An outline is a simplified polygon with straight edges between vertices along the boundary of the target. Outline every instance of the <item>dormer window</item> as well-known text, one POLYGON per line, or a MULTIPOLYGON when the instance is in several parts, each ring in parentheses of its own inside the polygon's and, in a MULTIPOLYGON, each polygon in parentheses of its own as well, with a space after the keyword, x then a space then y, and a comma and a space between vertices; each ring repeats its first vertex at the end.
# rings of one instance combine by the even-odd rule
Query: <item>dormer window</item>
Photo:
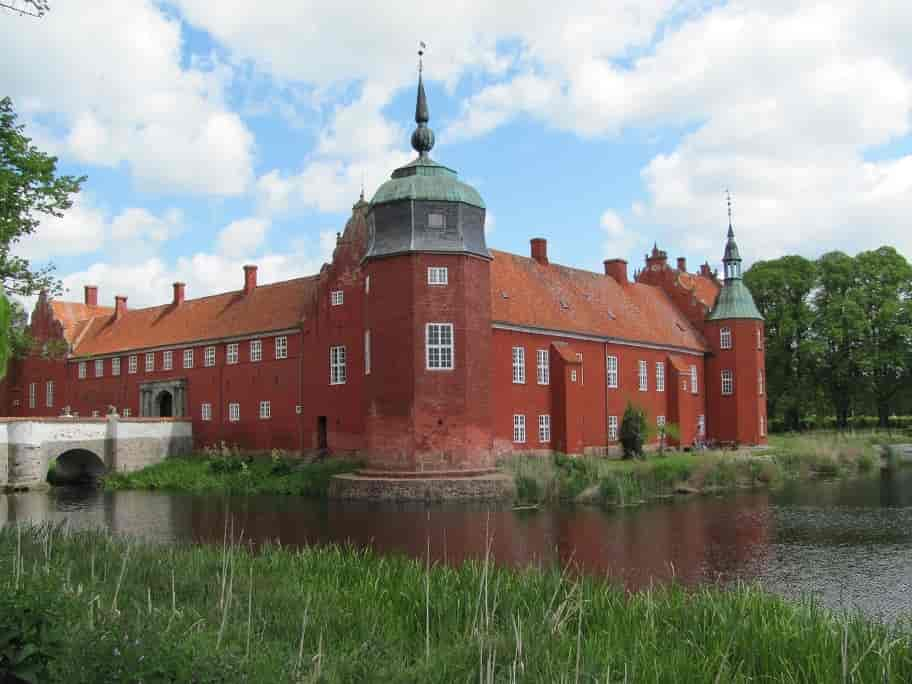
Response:
POLYGON ((428 213, 428 229, 443 230, 446 228, 446 224, 445 215, 441 213, 428 213))

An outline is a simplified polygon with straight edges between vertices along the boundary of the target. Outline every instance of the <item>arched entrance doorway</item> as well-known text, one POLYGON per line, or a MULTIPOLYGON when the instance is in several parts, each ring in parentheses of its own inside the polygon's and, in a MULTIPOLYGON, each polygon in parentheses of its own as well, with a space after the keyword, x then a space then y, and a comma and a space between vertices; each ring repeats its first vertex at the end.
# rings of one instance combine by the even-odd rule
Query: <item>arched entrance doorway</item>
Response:
POLYGON ((54 484, 73 484, 93 482, 97 480, 105 473, 106 469, 103 460, 94 452, 84 449, 71 449, 60 454, 54 463, 54 467, 48 479, 52 480, 54 484))
POLYGON ((155 404, 156 408, 156 415, 160 417, 173 417, 173 397, 170 391, 162 391, 157 395, 155 404))

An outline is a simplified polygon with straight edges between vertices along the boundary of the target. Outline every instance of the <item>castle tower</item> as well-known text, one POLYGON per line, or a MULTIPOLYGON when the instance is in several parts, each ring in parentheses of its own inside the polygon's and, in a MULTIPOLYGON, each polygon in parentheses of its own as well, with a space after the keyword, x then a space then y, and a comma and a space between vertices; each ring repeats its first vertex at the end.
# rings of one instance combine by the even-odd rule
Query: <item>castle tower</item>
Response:
POLYGON ((711 440, 744 444, 761 444, 767 441, 765 354, 764 321, 741 277, 741 258, 735 239, 731 218, 731 201, 728 197, 729 226, 723 260, 724 268, 724 283, 713 308, 707 317, 704 333, 713 352, 707 360, 707 396, 708 410, 707 437, 711 440))
POLYGON ((362 265, 366 276, 365 336, 370 358, 370 373, 365 378, 366 450, 371 468, 403 470, 463 470, 492 466, 491 377, 490 255, 484 239, 485 205, 477 190, 459 180, 455 171, 432 160, 429 155, 434 144, 420 64, 415 120, 411 143, 418 155, 413 161, 394 171, 372 198, 368 212, 368 248, 362 265))

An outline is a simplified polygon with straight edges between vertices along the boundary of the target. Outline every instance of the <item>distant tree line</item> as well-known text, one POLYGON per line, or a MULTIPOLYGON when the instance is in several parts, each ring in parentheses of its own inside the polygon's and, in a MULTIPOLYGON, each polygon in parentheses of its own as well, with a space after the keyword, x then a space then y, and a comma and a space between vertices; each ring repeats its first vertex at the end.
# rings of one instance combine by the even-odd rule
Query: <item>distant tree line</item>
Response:
POLYGON ((820 426, 825 416, 835 416, 835 427, 847 428, 853 415, 876 415, 878 426, 888 427, 891 414, 908 414, 912 408, 912 265, 893 248, 885 246, 851 256, 838 251, 830 252, 813 261, 797 256, 786 256, 775 260, 756 262, 743 277, 765 319, 768 414, 772 424, 793 431, 807 427, 809 420, 820 426))

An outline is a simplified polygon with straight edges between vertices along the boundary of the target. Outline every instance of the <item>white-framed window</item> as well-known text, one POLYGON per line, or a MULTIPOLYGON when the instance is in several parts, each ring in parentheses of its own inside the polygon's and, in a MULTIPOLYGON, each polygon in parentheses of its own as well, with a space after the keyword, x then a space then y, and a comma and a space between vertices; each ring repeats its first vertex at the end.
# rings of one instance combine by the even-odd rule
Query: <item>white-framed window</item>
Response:
POLYGON ((37 382, 33 382, 29 384, 29 388, 28 392, 29 396, 29 408, 33 409, 36 408, 37 402, 37 382))
POLYGON ((580 383, 584 384, 583 356, 582 352, 577 352, 575 355, 576 359, 579 363, 580 383))
POLYGON ((440 213, 428 213, 428 228, 438 230, 444 230, 446 226, 445 214, 440 213))
POLYGON ((525 415, 519 414, 513 415, 513 443, 525 443, 526 439, 526 419, 525 415))
POLYGON ((154 371, 155 361, 155 356, 154 352, 149 352, 145 354, 145 372, 149 372, 154 371))
POLYGON ((228 416, 229 422, 239 422, 240 418, 240 404, 237 402, 231 402, 228 406, 228 416))
POLYGON ((698 417, 697 426, 697 430, 698 436, 702 438, 706 432, 706 428, 705 415, 701 414, 698 417))
POLYGON ((249 348, 249 356, 251 362, 257 362, 261 361, 262 357, 262 340, 251 340, 249 348))
POLYGON ((578 374, 576 369, 571 369, 571 382, 575 383, 578 379, 578 374))
POLYGON ((168 350, 163 352, 163 370, 173 370, 173 351, 168 350))
POLYGON ((690 388, 692 393, 697 395, 698 391, 698 371, 696 365, 692 364, 690 367, 690 388))
POLYGON ((275 339, 275 359, 283 359, 287 358, 288 354, 288 342, 286 336, 277 336, 275 339))
POLYGON ((54 403, 54 381, 48 380, 46 382, 45 403, 46 407, 53 407, 54 403))
POLYGON ((261 400, 259 403, 259 419, 267 419, 271 418, 271 402, 268 400, 261 400))
POLYGON ((618 388, 618 357, 610 354, 607 358, 607 384, 608 388, 618 388))
POLYGON ((656 392, 665 392, 665 366, 664 362, 656 362, 655 366, 656 376, 656 392))
POLYGON ((95 377, 102 377, 104 372, 104 359, 96 359, 94 363, 94 371, 95 377))
POLYGON ((121 361, 120 357, 115 357, 111 359, 111 370, 113 376, 119 376, 121 368, 121 361))
POLYGON ((538 434, 539 442, 543 443, 547 443, 551 441, 551 419, 550 415, 538 415, 538 434))
POLYGON ((760 436, 766 436, 766 416, 761 414, 760 417, 760 436))
POLYGON ((211 403, 205 402, 201 404, 201 421, 211 421, 212 417, 212 408, 211 403))
POLYGON ((731 329, 727 327, 722 327, 720 330, 720 349, 732 349, 732 338, 731 329))
POLYGON ((537 383, 540 385, 548 385, 550 382, 550 371, 548 350, 544 349, 538 349, 536 353, 537 383))
POLYGON ((608 441, 617 441, 618 437, 618 416, 614 415, 608 415, 608 441))
POLYGON ((371 343, 370 330, 365 330, 364 335, 364 355, 365 375, 370 375, 371 371, 371 343))
POLYGON ((758 392, 761 397, 764 393, 764 380, 763 371, 761 368, 758 372, 758 392))
POLYGON ((427 271, 428 277, 428 285, 436 285, 443 286, 448 285, 448 267, 428 267, 427 271))
POLYGON ((427 323, 426 328, 426 370, 452 370, 454 366, 454 332, 452 323, 427 323))
POLYGON ((725 369, 721 371, 721 391, 722 395, 729 395, 733 394, 733 372, 729 369, 725 369))
POLYGON ((99 410, 93 410, 92 413, 92 417, 96 418, 101 416, 99 410))
POLYGON ((127 408, 124 408, 122 413, 123 417, 130 417, 131 415, 131 409, 127 408))
POLYGON ((332 290, 331 293, 331 306, 339 306, 343 305, 344 301, 344 294, 343 290, 332 290))
POLYGON ((346 362, 346 347, 342 345, 330 347, 330 385, 336 385, 345 384, 347 379, 346 362))
POLYGON ((638 387, 639 391, 648 391, 648 371, 647 362, 644 360, 639 360, 638 365, 638 387))
POLYGON ((86 362, 80 362, 78 366, 78 378, 82 379, 86 378, 87 372, 87 366, 86 362))
POLYGON ((237 364, 239 355, 239 343, 230 343, 227 345, 226 360, 226 364, 237 364))
POLYGON ((128 358, 128 373, 133 374, 137 373, 138 365, 138 359, 137 355, 130 355, 128 358))
POLYGON ((512 380, 514 384, 524 384, 526 379, 525 374, 525 364, 524 347, 518 346, 512 348, 512 380))
POLYGON ((194 350, 191 348, 183 350, 183 368, 189 369, 194 367, 194 350))
POLYGON ((215 366, 216 360, 216 346, 207 346, 204 351, 204 366, 209 367, 215 366))
POLYGON ((364 286, 364 290, 365 294, 369 294, 370 292, 370 282, 371 278, 370 274, 365 276, 364 286))
POLYGON ((658 415, 656 421, 657 419, 657 427, 661 429, 665 427, 666 423, 666 417, 663 415, 658 415))
POLYGON ((756 330, 756 338, 757 350, 763 350, 763 337, 762 332, 760 327, 758 326, 756 330))

